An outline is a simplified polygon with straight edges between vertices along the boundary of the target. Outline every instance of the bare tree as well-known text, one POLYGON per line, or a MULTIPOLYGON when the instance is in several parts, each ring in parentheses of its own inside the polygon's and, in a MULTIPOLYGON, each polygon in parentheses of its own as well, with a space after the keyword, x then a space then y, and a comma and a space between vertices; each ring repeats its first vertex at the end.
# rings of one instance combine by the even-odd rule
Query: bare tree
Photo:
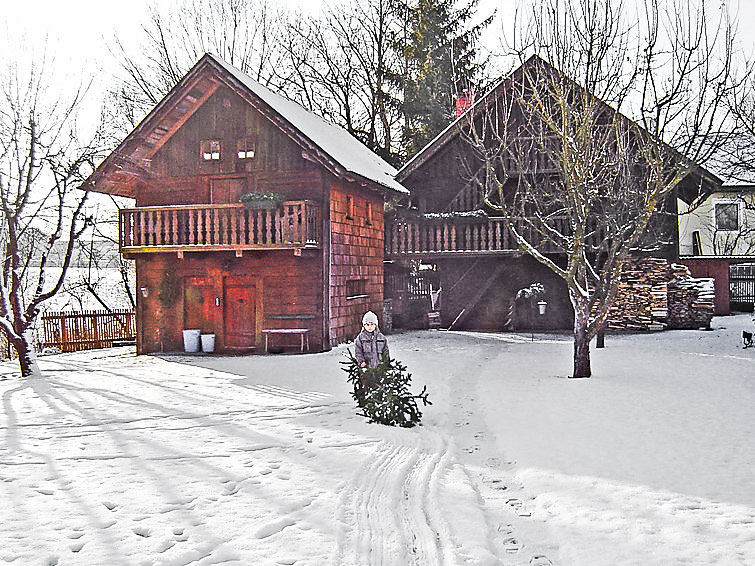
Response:
POLYGON ((125 44, 119 37, 110 49, 120 64, 122 72, 119 83, 112 93, 112 101, 119 109, 119 114, 125 121, 120 125, 123 132, 130 131, 152 107, 158 103, 204 53, 212 52, 264 84, 268 84, 280 62, 280 11, 266 0, 220 0, 211 4, 197 0, 182 0, 178 3, 149 8, 149 20, 143 27, 143 34, 136 47, 125 44))
POLYGON ((0 281, 0 329, 17 352, 22 376, 38 375, 31 333, 42 304, 50 299, 61 289, 74 249, 74 244, 93 221, 83 213, 87 194, 76 190, 91 171, 101 152, 99 144, 103 138, 101 129, 96 131, 91 141, 81 143, 77 134, 76 114, 82 100, 82 89, 66 100, 47 90, 51 80, 47 60, 43 57, 26 70, 11 64, 4 74, 0 95, 0 243, 4 253, 0 281), (65 242, 60 259, 60 268, 54 277, 48 277, 55 247, 58 242, 65 242))
POLYGON ((398 143, 399 119, 394 77, 398 69, 399 57, 391 45, 391 36, 398 22, 389 0, 367 0, 363 2, 344 2, 325 8, 320 18, 306 18, 300 15, 289 18, 280 45, 282 56, 273 83, 278 89, 307 108, 341 126, 386 160, 394 161, 399 149, 398 143))
POLYGON ((660 3, 647 0, 635 17, 617 0, 544 0, 535 4, 517 24, 516 54, 522 60, 535 53, 492 102, 470 119, 466 133, 477 159, 470 169, 470 176, 487 195, 487 203, 502 214, 520 247, 564 280, 574 312, 574 378, 591 376, 589 342, 604 325, 618 290, 621 272, 630 256, 675 242, 675 218, 663 213, 676 213, 675 195, 694 192, 706 183, 706 172, 697 166, 719 151, 728 140, 726 99, 734 82, 731 30, 725 11, 710 15, 703 6, 695 10, 687 0, 660 3), (622 111, 635 118, 631 122, 622 111))

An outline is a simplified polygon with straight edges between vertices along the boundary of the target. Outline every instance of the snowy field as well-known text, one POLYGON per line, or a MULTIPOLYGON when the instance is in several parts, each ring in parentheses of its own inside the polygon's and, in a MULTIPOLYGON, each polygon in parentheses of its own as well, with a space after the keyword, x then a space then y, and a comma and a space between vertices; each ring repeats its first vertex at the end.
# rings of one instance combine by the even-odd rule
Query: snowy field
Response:
POLYGON ((755 329, 750 315, 714 319, 714 331, 673 331, 649 335, 607 336, 605 349, 593 351, 593 379, 569 380, 571 345, 568 337, 428 331, 390 336, 392 354, 408 365, 417 391, 427 383, 433 405, 425 408, 424 427, 407 430, 371 425, 355 414, 339 362, 346 347, 321 354, 294 356, 209 357, 171 356, 136 358, 130 349, 115 349, 40 358, 45 379, 20 381, 12 364, 0 365, 0 562, 21 565, 174 565, 197 564, 271 565, 643 565, 755 565, 755 348, 741 349, 741 329, 755 329))

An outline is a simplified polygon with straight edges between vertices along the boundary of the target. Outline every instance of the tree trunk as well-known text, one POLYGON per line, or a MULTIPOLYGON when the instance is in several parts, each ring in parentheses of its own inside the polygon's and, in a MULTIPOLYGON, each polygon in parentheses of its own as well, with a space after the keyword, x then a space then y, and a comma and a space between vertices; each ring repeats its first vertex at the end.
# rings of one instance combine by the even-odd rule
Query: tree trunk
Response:
POLYGON ((41 377, 41 373, 38 366, 36 356, 31 342, 25 333, 19 338, 12 341, 13 346, 17 353, 22 378, 35 377, 41 377))
POLYGON ((573 378, 587 378, 591 376, 590 352, 589 340, 587 334, 588 315, 575 308, 574 331, 573 329, 574 341, 574 367, 573 378))

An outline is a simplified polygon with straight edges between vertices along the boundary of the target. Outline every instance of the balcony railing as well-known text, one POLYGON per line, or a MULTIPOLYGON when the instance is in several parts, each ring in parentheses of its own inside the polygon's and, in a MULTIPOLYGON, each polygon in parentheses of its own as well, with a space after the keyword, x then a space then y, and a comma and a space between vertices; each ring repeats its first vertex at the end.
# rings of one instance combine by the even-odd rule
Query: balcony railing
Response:
POLYGON ((248 210, 240 204, 197 205, 150 207, 120 210, 120 248, 122 252, 203 251, 259 249, 314 248, 320 247, 320 207, 310 201, 287 201, 276 210, 248 210))
MULTIPOLYGON (((454 255, 515 252, 520 250, 513 235, 506 227, 504 219, 473 216, 454 216, 450 217, 409 219, 396 218, 386 223, 385 246, 386 256, 429 255, 443 254, 454 255)), ((518 230, 532 244, 544 253, 558 253, 563 251, 552 242, 541 238, 524 222, 520 221, 516 223, 518 230)), ((567 218, 559 218, 554 222, 554 226, 562 235, 567 233, 567 218)), ((599 241, 598 235, 592 235, 588 241, 593 244, 599 241)))

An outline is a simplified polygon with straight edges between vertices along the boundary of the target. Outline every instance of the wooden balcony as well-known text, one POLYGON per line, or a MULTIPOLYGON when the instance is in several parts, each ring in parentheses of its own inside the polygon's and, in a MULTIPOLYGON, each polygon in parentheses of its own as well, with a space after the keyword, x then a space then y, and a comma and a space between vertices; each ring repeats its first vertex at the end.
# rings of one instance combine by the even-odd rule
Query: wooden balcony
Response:
MULTIPOLYGON (((475 255, 504 255, 522 252, 510 231, 506 227, 503 218, 479 216, 452 216, 454 217, 420 218, 414 219, 396 218, 386 222, 385 247, 386 257, 454 256, 475 255)), ((523 222, 519 222, 519 231, 543 253, 558 253, 562 251, 551 242, 539 240, 523 222)), ((561 225, 560 230, 565 230, 567 221, 564 217, 556 222, 556 226, 561 225)))
POLYGON ((321 217, 319 206, 310 201, 287 201, 276 210, 247 210, 242 204, 182 205, 125 209, 120 210, 120 249, 123 254, 161 252, 288 249, 320 248, 321 217))

